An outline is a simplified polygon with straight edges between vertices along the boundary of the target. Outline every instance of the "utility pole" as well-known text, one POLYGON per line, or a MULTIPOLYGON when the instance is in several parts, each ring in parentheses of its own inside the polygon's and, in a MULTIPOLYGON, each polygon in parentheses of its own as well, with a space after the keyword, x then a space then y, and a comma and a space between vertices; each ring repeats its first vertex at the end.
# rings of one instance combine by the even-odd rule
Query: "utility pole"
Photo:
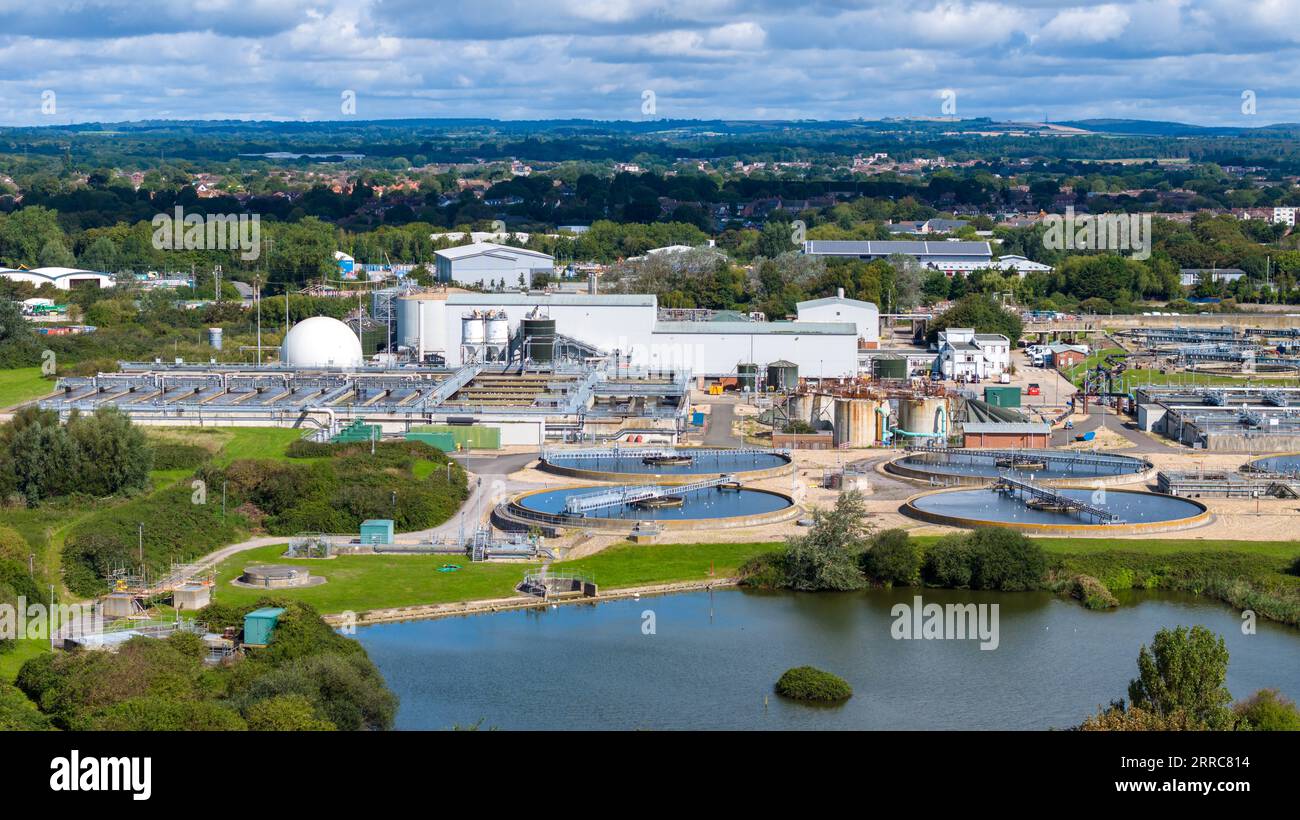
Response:
POLYGON ((139 522, 138 527, 138 542, 139 558, 142 570, 143 571, 144 564, 143 553, 143 522, 139 522))
POLYGON ((254 280, 254 298, 256 314, 257 332, 257 362, 260 367, 263 361, 262 351, 261 328, 260 303, 261 299, 259 278, 255 275, 254 280))

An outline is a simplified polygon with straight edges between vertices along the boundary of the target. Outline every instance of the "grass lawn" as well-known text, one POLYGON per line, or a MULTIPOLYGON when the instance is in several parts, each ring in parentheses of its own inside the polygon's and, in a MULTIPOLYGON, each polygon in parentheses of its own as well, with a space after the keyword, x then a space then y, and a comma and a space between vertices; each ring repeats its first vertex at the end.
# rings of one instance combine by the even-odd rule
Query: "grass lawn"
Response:
MULTIPOLYGON (((352 555, 326 559, 283 559, 283 544, 243 552, 223 562, 218 569, 217 600, 233 603, 253 603, 269 594, 303 600, 324 613, 333 613, 510 596, 525 572, 538 564, 476 564, 461 556, 352 555), (256 590, 232 586, 229 582, 240 575, 244 567, 258 562, 304 564, 315 575, 329 579, 324 585, 297 590, 256 590), (449 562, 462 568, 449 574, 436 570, 449 562)), ((777 548, 773 543, 648 545, 618 544, 596 555, 569 562, 557 562, 551 566, 555 572, 580 572, 594 579, 603 590, 662 583, 708 579, 711 566, 716 577, 726 577, 751 556, 777 548)))
POLYGON ((25 639, 16 642, 15 648, 11 651, 0 654, 0 681, 10 683, 14 681, 19 670, 25 661, 49 650, 48 640, 29 640, 25 639))
POLYGON ((0 408, 6 408, 35 399, 53 392, 55 385, 55 381, 42 376, 40 367, 29 367, 4 370, 0 370, 0 408))

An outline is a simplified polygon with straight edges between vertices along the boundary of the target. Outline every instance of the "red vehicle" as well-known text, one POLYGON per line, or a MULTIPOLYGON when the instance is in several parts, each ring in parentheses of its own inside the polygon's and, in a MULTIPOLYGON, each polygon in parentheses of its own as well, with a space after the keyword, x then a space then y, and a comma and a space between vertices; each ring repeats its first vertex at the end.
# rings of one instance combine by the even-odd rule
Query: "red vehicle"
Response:
POLYGON ((1029 383, 1027 390, 1027 395, 1034 396, 1040 395, 1041 392, 1039 384, 1035 383, 1029 383))

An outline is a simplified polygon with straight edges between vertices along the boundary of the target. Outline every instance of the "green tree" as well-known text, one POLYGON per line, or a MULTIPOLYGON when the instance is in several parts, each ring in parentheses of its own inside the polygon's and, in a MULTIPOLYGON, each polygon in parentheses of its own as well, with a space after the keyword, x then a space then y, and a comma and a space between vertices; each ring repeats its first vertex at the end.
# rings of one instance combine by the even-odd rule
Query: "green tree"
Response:
POLYGON ((1293 702, 1274 689, 1262 689, 1246 700, 1235 705, 1233 709, 1237 721, 1237 728, 1264 731, 1300 731, 1300 711, 1293 702))
POLYGON ((1134 707, 1163 716, 1171 716, 1181 712, 1196 723, 1214 730, 1230 727, 1232 721, 1231 696, 1225 685, 1229 656, 1223 639, 1203 626, 1197 625, 1190 628, 1161 629, 1155 636, 1151 647, 1142 646, 1138 659, 1139 676, 1129 683, 1129 699, 1134 707))
POLYGON ((785 558, 786 584, 789 588, 808 591, 858 589, 864 585, 865 579, 858 565, 858 557, 864 549, 869 530, 863 497, 857 490, 841 493, 832 509, 814 509, 812 530, 806 535, 788 538, 785 558))
POLYGON ((863 568, 868 577, 877 582, 889 585, 912 585, 918 581, 921 560, 919 550, 906 531, 901 529, 890 529, 876 534, 871 540, 870 548, 863 554, 863 568))
POLYGON ((334 731, 337 727, 329 721, 317 716, 311 700, 302 695, 284 695, 257 701, 247 708, 245 714, 249 729, 253 731, 334 731))

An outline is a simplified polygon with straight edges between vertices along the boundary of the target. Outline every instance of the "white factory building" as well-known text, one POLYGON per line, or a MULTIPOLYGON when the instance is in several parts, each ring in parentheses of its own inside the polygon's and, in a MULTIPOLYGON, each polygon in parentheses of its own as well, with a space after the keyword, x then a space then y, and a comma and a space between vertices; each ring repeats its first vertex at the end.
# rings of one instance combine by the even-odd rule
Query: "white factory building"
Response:
POLYGON ((527 294, 424 292, 399 297, 397 343, 422 362, 440 358, 452 368, 473 360, 494 361, 505 359, 523 346, 521 329, 526 319, 554 323, 557 356, 608 356, 616 352, 625 366, 692 373, 695 377, 735 375, 738 363, 763 364, 785 359, 798 365, 803 376, 850 377, 858 372, 858 339, 862 331, 878 340, 875 305, 834 297, 841 315, 832 316, 837 306, 820 299, 801 307, 796 322, 736 321, 660 321, 657 300, 653 295, 546 293, 527 294))
POLYGON ((862 346, 870 348, 878 347, 880 335, 880 323, 878 306, 869 302, 845 298, 842 287, 836 297, 828 297, 800 302, 796 306, 799 322, 849 322, 855 325, 862 346))
POLYGON ((833 258, 855 258, 864 260, 885 259, 896 254, 912 256, 924 267, 941 271, 951 276, 958 273, 967 274, 975 270, 989 268, 993 264, 989 241, 861 241, 817 240, 804 242, 803 254, 833 258))
POLYGON ((86 270, 62 267, 41 267, 28 270, 18 270, 0 267, 0 276, 12 281, 27 282, 37 286, 49 284, 60 290, 67 290, 83 287, 108 288, 114 286, 114 279, 110 275, 86 270))
POLYGON ((436 278, 439 283, 490 287, 504 280, 506 287, 517 287, 522 275, 525 285, 531 285, 534 273, 554 273, 553 257, 542 252, 487 242, 476 243, 436 251, 436 278))

